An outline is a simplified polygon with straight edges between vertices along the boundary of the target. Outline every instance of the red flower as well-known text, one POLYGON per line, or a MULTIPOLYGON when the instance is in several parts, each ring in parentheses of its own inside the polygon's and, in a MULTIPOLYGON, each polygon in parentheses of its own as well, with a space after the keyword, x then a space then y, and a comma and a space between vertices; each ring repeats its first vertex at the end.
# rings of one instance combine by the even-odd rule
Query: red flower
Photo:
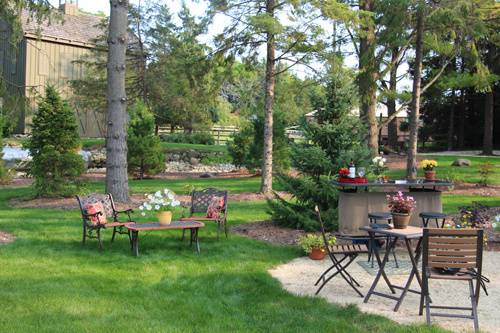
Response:
POLYGON ((346 168, 344 167, 342 168, 338 171, 338 174, 341 176, 347 176, 349 174, 349 170, 346 168))

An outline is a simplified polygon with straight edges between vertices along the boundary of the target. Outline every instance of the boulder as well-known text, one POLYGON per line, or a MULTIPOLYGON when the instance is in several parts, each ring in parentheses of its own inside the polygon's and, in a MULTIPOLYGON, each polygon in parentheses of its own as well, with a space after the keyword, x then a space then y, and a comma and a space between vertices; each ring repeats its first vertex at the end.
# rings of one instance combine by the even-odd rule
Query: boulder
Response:
POLYGON ((457 159, 450 165, 453 166, 461 167, 464 166, 471 166, 472 164, 470 160, 466 159, 457 159))
POLYGON ((191 157, 189 160, 189 164, 192 164, 190 165, 195 166, 199 165, 199 160, 196 158, 195 157, 191 157))

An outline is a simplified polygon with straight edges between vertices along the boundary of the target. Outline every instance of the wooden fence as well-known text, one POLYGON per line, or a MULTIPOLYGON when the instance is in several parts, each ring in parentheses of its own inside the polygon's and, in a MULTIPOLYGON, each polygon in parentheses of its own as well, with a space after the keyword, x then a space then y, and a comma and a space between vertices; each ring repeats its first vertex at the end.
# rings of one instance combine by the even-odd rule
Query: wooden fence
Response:
MULTIPOLYGON (((232 135, 239 132, 239 127, 235 126, 213 126, 211 129, 203 131, 204 130, 196 130, 192 133, 199 133, 208 132, 214 139, 216 145, 224 145, 228 142, 232 142, 232 135)), ((303 140, 304 137, 302 131, 296 127, 291 127, 286 130, 286 134, 291 141, 298 141, 303 140)), ((169 126, 164 126, 160 127, 158 133, 166 135, 174 133, 184 133, 184 129, 179 127, 175 128, 173 132, 169 126)))

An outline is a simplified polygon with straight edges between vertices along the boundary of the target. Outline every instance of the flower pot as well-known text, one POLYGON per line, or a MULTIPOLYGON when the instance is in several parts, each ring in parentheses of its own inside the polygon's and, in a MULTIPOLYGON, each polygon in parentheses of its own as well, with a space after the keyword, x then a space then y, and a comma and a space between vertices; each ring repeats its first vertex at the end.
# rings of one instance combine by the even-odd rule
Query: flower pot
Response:
POLYGON ((425 180, 435 180, 435 178, 436 172, 433 170, 428 170, 430 171, 425 171, 425 180))
POLYGON ((313 260, 320 260, 324 259, 324 258, 326 254, 324 249, 320 248, 313 248, 309 254, 309 258, 313 260))
POLYGON ((170 225, 170 224, 172 220, 172 212, 170 211, 161 211, 163 212, 158 212, 157 217, 160 225, 170 225))
POLYGON ((392 213, 392 217, 393 223, 395 229, 405 229, 409 225, 410 219, 410 214, 396 213, 392 213))

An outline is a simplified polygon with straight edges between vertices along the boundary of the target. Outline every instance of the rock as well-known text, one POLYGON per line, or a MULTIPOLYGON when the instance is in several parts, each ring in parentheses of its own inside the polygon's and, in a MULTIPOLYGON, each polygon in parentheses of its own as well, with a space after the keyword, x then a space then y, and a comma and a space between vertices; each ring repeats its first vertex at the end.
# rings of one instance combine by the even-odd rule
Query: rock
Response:
POLYGON ((196 158, 195 157, 191 157, 189 160, 189 164, 192 164, 190 165, 195 166, 199 165, 199 160, 196 158))
POLYGON ((471 161, 467 159, 456 159, 451 165, 451 166, 455 166, 459 167, 464 166, 471 166, 471 161))
POLYGON ((199 176, 201 178, 210 178, 213 176, 209 173, 204 173, 199 176))

